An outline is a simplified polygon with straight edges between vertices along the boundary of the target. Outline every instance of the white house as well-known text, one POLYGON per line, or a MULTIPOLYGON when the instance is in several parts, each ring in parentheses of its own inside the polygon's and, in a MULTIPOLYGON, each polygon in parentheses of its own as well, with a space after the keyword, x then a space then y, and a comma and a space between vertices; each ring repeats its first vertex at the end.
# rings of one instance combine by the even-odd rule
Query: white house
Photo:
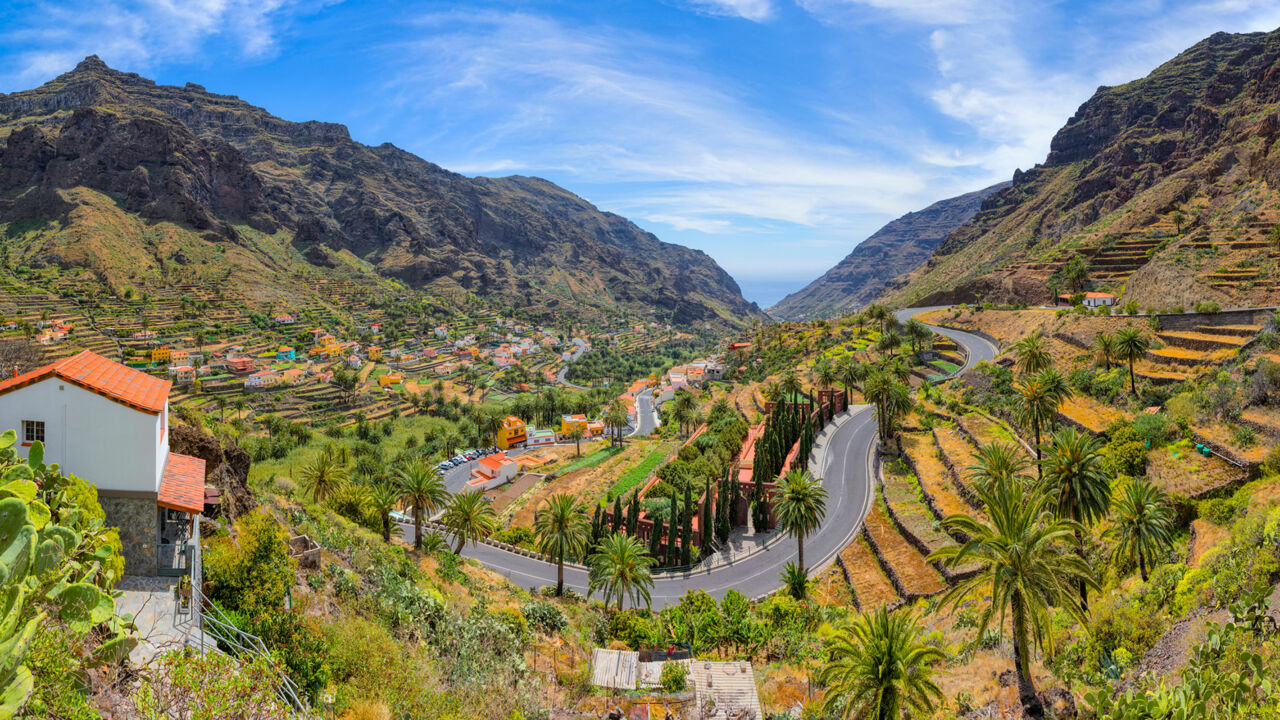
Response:
POLYGON ((169 452, 169 394, 171 383, 86 351, 0 382, 0 427, 17 429, 21 452, 37 441, 44 443, 46 463, 58 463, 63 472, 79 476, 97 487, 108 525, 119 527, 128 574, 180 573, 189 566, 182 560, 188 540, 193 537, 194 520, 204 509, 205 460, 169 452))
POLYGON ((516 461, 508 457, 503 451, 483 458, 478 461, 477 466, 471 473, 471 478, 468 483, 469 489, 482 491, 491 489, 509 482, 514 478, 518 467, 516 461))

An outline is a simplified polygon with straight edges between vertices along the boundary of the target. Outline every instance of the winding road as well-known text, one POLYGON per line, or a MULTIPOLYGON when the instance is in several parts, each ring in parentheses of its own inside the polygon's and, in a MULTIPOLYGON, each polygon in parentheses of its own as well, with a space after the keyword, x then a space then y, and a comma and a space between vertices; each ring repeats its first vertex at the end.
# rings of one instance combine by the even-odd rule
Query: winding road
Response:
MULTIPOLYGON (((805 540, 806 563, 811 575, 829 566, 840 551, 854 539, 874 500, 874 447, 876 436, 874 413, 869 405, 853 406, 822 432, 817 441, 818 472, 828 493, 827 510, 822 526, 805 540)), ((719 600, 732 588, 753 599, 781 588, 781 573, 785 565, 797 559, 797 546, 793 539, 780 537, 766 544, 762 549, 731 563, 683 574, 656 574, 651 592, 652 605, 656 610, 677 603, 688 590, 702 589, 719 600)), ((555 584, 556 572, 554 564, 510 552, 488 544, 471 544, 464 549, 463 556, 477 560, 521 587, 532 588, 555 584)), ((993 360, 998 349, 991 342, 971 333, 934 326, 929 327, 964 346, 968 355, 964 370, 983 360, 993 360)), ((579 566, 565 566, 565 585, 584 595, 588 587, 587 571, 579 566)), ((928 308, 915 308, 895 313, 901 322, 928 308)), ((405 542, 413 542, 413 525, 400 524, 405 542)))
MULTIPOLYGON (((999 351, 998 347, 988 339, 972 333, 936 325, 925 323, 930 329, 953 340, 967 351, 966 361, 963 367, 954 374, 958 374, 973 368, 979 361, 993 362, 999 351)), ((929 307, 900 309, 894 313, 897 320, 904 324, 915 315, 921 313, 941 309, 949 306, 933 306, 929 307)))

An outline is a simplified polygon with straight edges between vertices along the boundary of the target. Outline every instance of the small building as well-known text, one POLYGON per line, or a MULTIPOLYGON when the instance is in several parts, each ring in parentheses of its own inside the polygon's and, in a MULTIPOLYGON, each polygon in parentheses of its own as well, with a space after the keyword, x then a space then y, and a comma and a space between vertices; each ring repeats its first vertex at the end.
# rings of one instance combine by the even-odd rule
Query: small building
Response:
POLYGON ((380 387, 388 387, 394 385, 400 385, 403 381, 403 376, 397 373, 388 373, 378 377, 378 382, 380 387))
POLYGON ((205 460, 169 452, 169 394, 171 383, 87 351, 0 382, 0 427, 17 429, 19 444, 13 448, 22 456, 36 441, 44 445, 46 463, 57 463, 62 472, 79 476, 95 486, 109 526, 119 528, 126 573, 136 575, 183 574, 198 557, 197 517, 204 511, 205 483, 205 460))
POLYGON ((568 435, 576 429, 581 429, 584 436, 587 436, 588 430, 588 422, 586 416, 582 414, 562 415, 561 424, 559 432, 563 435, 568 435))
POLYGON ((256 389, 273 387, 279 384, 281 378, 274 370, 266 369, 250 374, 245 381, 245 387, 256 389))
POLYGON ((530 425, 526 431, 526 447, 531 448, 551 446, 556 443, 556 434, 554 430, 547 428, 539 429, 530 425))
POLYGON ((1108 292, 1090 292, 1058 295, 1060 304, 1068 305, 1072 304, 1073 299, 1080 298, 1081 304, 1086 307, 1093 308, 1104 306, 1115 306, 1119 298, 1108 292))
POLYGON ((281 383, 290 386, 295 386, 302 382, 305 377, 305 371, 298 368, 289 368, 279 373, 280 377, 281 383))
POLYGON ((290 314, 277 314, 273 319, 276 324, 283 325, 293 325, 296 319, 290 314))
POLYGON ((171 348, 162 345, 151 350, 151 361, 154 363, 167 363, 171 362, 172 352, 171 348))
POLYGON ((371 345, 367 348, 366 352, 368 360, 372 361, 376 361, 382 358, 382 347, 375 345, 371 345))
POLYGON ((196 376, 194 368, 189 365, 171 365, 168 369, 168 374, 173 383, 179 385, 186 385, 194 383, 196 376))
POLYGON ((296 359, 296 352, 294 348, 290 346, 281 346, 277 351, 276 355, 277 359, 291 361, 296 359))
POLYGON ((253 359, 246 356, 240 357, 232 357, 226 359, 226 366, 229 371, 233 373, 248 373, 253 372, 255 365, 253 359))
POLYGON ((363 363, 359 357, 355 355, 351 355, 345 359, 345 362, 348 367, 353 370, 357 370, 362 367, 363 363))
POLYGON ((594 438, 604 436, 606 428, 605 423, 601 420, 592 420, 587 422, 586 427, 586 436, 594 438))
POLYGON ((526 423, 518 417, 512 416, 506 416, 503 421, 502 425, 497 434, 497 446, 504 451, 521 445, 526 442, 526 423))
POLYGON ((469 489, 485 491, 509 482, 514 478, 519 466, 514 459, 510 458, 503 451, 483 458, 478 461, 476 468, 472 470, 470 479, 468 483, 469 489))

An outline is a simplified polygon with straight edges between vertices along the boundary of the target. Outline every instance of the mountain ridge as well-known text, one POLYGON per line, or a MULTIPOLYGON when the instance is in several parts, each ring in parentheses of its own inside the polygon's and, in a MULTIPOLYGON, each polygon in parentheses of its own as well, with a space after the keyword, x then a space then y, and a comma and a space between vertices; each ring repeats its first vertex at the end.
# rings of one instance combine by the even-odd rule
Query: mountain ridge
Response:
MULTIPOLYGON (((758 315, 759 308, 743 299, 736 282, 705 253, 662 241, 618 215, 607 213, 548 180, 524 177, 468 178, 387 143, 370 147, 352 140, 344 125, 316 121, 290 122, 233 96, 208 92, 200 84, 160 85, 138 75, 114 70, 92 55, 74 69, 37 88, 0 97, 0 221, 35 221, 69 217, 65 191, 82 187, 108 194, 127 212, 152 221, 171 221, 192 229, 207 243, 244 243, 242 227, 274 236, 321 268, 336 262, 332 254, 347 251, 387 277, 430 292, 452 294, 471 292, 527 303, 539 315, 553 315, 578 307, 603 314, 624 310, 683 324, 710 322, 739 325, 758 315)), ((38 237, 31 253, 39 255, 47 239, 38 237)))
POLYGON ((1008 181, 935 202, 920 210, 910 212, 891 221, 857 244, 847 256, 820 277, 765 310, 772 316, 787 320, 827 317, 855 310, 875 299, 894 278, 913 269, 926 260, 947 235, 971 219, 987 196, 1008 186, 1008 181))

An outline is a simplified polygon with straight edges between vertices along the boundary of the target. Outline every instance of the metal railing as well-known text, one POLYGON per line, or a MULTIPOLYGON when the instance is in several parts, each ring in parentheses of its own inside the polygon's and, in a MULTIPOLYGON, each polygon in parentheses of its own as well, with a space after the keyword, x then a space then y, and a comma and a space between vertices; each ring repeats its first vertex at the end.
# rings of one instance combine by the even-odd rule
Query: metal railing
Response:
POLYGON ((180 544, 164 543, 156 545, 157 559, 157 574, 161 576, 170 577, 189 575, 193 565, 194 545, 192 541, 186 541, 180 544))
POLYGON ((201 591, 199 586, 193 585, 192 590, 193 601, 200 610, 199 622, 201 635, 201 651, 205 650, 203 644, 206 636, 213 638, 218 643, 219 649, 235 657, 265 658, 273 669, 277 678, 276 693, 280 700, 288 705, 294 714, 306 717, 310 716, 310 706, 303 700, 299 687, 288 674, 277 666, 277 662, 261 639, 240 629, 210 600, 201 591))

